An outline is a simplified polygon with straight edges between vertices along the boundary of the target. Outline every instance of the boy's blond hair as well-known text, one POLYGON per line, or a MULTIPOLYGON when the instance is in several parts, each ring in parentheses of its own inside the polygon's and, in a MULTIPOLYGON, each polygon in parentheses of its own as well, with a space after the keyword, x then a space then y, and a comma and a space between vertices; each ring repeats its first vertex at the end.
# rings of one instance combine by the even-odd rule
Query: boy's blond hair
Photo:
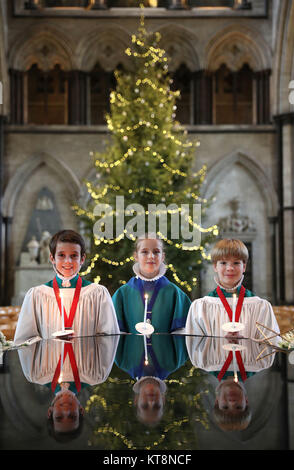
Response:
POLYGON ((213 264, 222 259, 226 259, 230 257, 233 257, 243 261, 246 264, 248 260, 249 256, 248 250, 244 243, 240 240, 236 239, 222 239, 215 244, 213 248, 211 253, 211 257, 213 264))

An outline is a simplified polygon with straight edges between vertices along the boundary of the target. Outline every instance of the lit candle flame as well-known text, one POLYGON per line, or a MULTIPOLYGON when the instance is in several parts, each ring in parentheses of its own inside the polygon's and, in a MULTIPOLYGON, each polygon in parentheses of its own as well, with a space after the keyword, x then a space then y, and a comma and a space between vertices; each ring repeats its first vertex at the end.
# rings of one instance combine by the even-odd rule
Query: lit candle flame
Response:
POLYGON ((148 294, 145 294, 145 302, 144 317, 144 323, 146 323, 147 313, 148 298, 148 294))

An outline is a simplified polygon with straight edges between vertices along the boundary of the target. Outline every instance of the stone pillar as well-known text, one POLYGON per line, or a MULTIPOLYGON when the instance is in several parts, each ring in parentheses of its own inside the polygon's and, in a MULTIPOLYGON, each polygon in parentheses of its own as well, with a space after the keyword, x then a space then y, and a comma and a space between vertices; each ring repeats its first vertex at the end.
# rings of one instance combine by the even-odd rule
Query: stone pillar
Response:
POLYGON ((195 72, 193 77, 194 87, 194 124, 212 124, 212 74, 209 72, 204 70, 200 70, 195 72))
POLYGON ((3 270, 4 274, 4 278, 3 285, 4 283, 3 298, 3 305, 10 305, 11 299, 13 293, 14 273, 14 267, 12 266, 11 255, 11 229, 13 217, 3 217, 4 227, 4 268, 3 270))
POLYGON ((11 69, 10 72, 10 123, 15 124, 24 124, 24 72, 16 70, 11 69))
POLYGON ((293 274, 294 266, 294 247, 293 249, 294 241, 294 189, 293 185, 294 177, 294 158, 293 154, 294 132, 294 120, 290 123, 284 124, 283 129, 283 203, 284 201, 283 210, 284 234, 284 251, 285 273, 285 298, 286 302, 294 303, 294 278, 293 274))
POLYGON ((3 231, 2 229, 3 225, 2 202, 3 190, 3 163, 4 141, 4 117, 0 114, 0 305, 4 305, 4 267, 3 256, 4 254, 3 239, 2 235, 3 231))
POLYGON ((271 70, 264 70, 255 73, 254 77, 256 85, 256 124, 266 124, 270 123, 270 78, 271 70))
POLYGON ((280 261, 279 275, 280 279, 280 303, 294 304, 294 276, 293 274, 294 268, 294 187, 293 183, 294 179, 294 154, 293 150, 294 140, 294 113, 283 114, 275 117, 277 132, 278 180, 279 210, 279 245, 280 251, 279 255, 280 261))
POLYGON ((87 123, 87 86, 86 73, 76 70, 69 72, 68 78, 69 76, 68 84, 69 86, 68 103, 69 114, 68 121, 70 125, 83 125, 87 123))
POLYGON ((271 290, 272 288, 271 302, 275 305, 277 304, 278 294, 279 289, 278 282, 279 282, 278 275, 278 270, 279 262, 278 257, 277 234, 277 229, 278 217, 274 216, 268 218, 270 226, 271 249, 271 254, 272 276, 272 281, 271 290))

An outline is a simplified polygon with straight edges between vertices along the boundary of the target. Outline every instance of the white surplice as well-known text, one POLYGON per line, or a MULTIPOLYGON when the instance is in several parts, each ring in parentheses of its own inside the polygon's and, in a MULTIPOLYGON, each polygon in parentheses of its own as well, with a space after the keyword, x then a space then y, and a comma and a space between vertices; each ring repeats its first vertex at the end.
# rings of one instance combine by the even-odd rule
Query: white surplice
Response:
MULTIPOLYGON (((103 336, 78 339, 73 340, 72 343, 75 359, 77 365, 80 381, 87 384, 92 385, 103 383, 108 377, 112 368, 119 339, 119 336, 103 336)), ((62 353, 63 341, 53 339, 50 341, 41 341, 28 347, 19 348, 18 353, 21 365, 24 375, 29 382, 36 383, 42 385, 52 382, 58 362, 62 353)), ((62 378, 64 382, 70 382, 74 381, 73 373, 69 357, 67 354, 62 367, 62 378)))
MULTIPOLYGON (((41 285, 32 288, 28 291, 23 302, 19 316, 14 338, 15 345, 19 345, 32 338, 41 339, 51 339, 54 332, 62 330, 62 320, 53 288, 46 285, 41 285)), ((118 325, 115 311, 111 297, 106 287, 95 283, 92 283, 81 288, 80 296, 75 316, 72 327, 74 331, 75 336, 91 336, 97 334, 106 334, 111 335, 120 333, 118 325)), ((74 295, 75 288, 62 288, 63 303, 66 313, 69 314, 74 295)))
MULTIPOLYGON (((222 338, 187 336, 186 339, 186 343, 188 354, 192 364, 198 368, 208 372, 221 371, 222 368, 229 354, 229 350, 225 348, 228 346, 229 342, 226 338, 222 338)), ((258 372, 272 366, 275 356, 275 351, 263 344, 250 340, 239 339, 237 344, 243 348, 240 351, 244 367, 247 372, 258 372)), ((234 368, 234 365, 232 361, 227 370, 233 372, 234 368)))
MULTIPOLYGON (((185 330, 185 334, 204 336, 224 336, 228 333, 221 328, 223 324, 230 322, 229 317, 219 297, 205 296, 193 301, 189 310, 185 330)), ((245 297, 243 303, 239 322, 244 324, 245 328, 240 333, 244 338, 263 339, 263 336, 256 326, 256 322, 261 323, 275 332, 279 333, 279 327, 271 305, 268 301, 257 296, 245 297)), ((266 336, 271 336, 274 334, 266 329, 259 326, 266 336)), ((232 310, 233 307, 233 297, 225 298, 232 310)))

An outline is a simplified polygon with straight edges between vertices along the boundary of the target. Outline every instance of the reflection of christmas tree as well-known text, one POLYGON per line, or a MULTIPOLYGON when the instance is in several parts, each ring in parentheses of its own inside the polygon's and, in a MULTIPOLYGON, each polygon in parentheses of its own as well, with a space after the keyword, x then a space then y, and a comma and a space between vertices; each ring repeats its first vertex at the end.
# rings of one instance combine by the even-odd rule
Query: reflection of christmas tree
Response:
POLYGON ((116 367, 114 367, 107 381, 93 389, 85 408, 87 421, 92 428, 92 434, 89 438, 89 445, 93 448, 99 448, 117 450, 139 449, 152 450, 194 450, 198 449, 197 428, 209 429, 209 419, 202 402, 203 396, 209 392, 209 387, 206 383, 205 374, 194 367, 189 363, 174 373, 165 381, 168 387, 164 411, 161 421, 154 427, 147 426, 138 421, 134 404, 134 395, 132 388, 135 381, 130 379, 128 375, 116 367))
MULTIPOLYGON (((168 233, 161 234, 166 242, 166 259, 169 266, 167 276, 187 292, 191 292, 196 283, 196 272, 201 266, 202 261, 207 258, 205 246, 217 232, 217 226, 202 228, 193 217, 192 208, 193 204, 201 204, 202 215, 208 202, 200 198, 200 189, 205 177, 205 166, 195 173, 191 171, 195 155, 195 149, 200 143, 190 141, 185 130, 175 121, 176 101, 180 93, 171 89, 171 80, 168 74, 168 60, 164 51, 159 47, 160 35, 147 33, 142 16, 138 34, 132 37, 132 46, 125 51, 130 59, 130 71, 116 70, 115 75, 117 82, 116 90, 110 93, 110 113, 107 117, 108 127, 111 135, 105 152, 93 154, 95 165, 99 172, 98 183, 86 182, 91 199, 86 208, 74 207, 76 214, 85 221, 92 236, 92 244, 91 261, 85 273, 108 287, 111 293, 131 277, 134 231, 129 230, 128 224, 136 216, 125 209, 133 203, 143 206, 146 219, 145 229, 151 229, 147 222, 149 204, 162 205, 170 209, 168 216, 168 233), (190 204, 191 210, 185 218, 190 230, 201 230, 201 242, 188 247, 184 245, 181 229, 177 237, 169 235, 176 216, 180 219, 180 209, 182 204, 190 204), (113 215, 113 237, 93 236, 93 224, 100 220, 94 214, 95 205, 102 203, 107 204, 116 211, 113 215), (117 196, 124 196, 124 225, 117 233, 116 224, 121 211, 117 207, 117 196)), ((158 223, 155 231, 160 234, 158 223)), ((160 207, 156 214, 161 213, 160 207)))

